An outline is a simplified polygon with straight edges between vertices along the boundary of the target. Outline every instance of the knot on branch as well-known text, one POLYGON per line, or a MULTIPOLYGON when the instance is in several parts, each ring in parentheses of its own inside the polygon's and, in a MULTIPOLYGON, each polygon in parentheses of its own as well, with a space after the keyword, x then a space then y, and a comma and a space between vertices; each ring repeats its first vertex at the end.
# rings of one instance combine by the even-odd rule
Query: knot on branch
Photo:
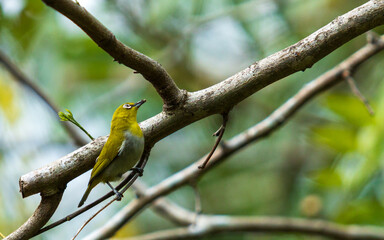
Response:
POLYGON ((167 113, 168 114, 170 114, 177 109, 182 108, 186 102, 188 98, 188 91, 183 89, 180 89, 180 93, 178 96, 174 96, 174 97, 173 101, 166 103, 164 103, 163 107, 163 111, 167 113))
POLYGON ((104 49, 105 47, 115 45, 116 40, 117 40, 114 34, 110 32, 108 32, 105 34, 98 40, 95 39, 95 41, 100 48, 104 49))

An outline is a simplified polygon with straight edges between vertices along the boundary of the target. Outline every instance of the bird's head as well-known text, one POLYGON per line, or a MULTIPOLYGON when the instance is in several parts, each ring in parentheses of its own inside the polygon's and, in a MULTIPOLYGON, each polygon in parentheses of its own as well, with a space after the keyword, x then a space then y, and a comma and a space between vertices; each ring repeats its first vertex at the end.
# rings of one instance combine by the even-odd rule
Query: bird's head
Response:
POLYGON ((112 127, 115 125, 120 126, 118 125, 122 126, 126 124, 130 124, 137 121, 136 119, 137 115, 137 112, 140 106, 146 102, 145 98, 135 103, 128 102, 121 105, 117 108, 113 115, 112 122, 112 127))

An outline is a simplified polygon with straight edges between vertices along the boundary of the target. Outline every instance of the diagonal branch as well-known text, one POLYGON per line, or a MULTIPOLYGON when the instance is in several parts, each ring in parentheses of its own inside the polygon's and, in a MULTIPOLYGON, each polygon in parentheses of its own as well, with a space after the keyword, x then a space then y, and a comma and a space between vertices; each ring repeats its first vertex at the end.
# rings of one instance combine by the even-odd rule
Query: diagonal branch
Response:
MULTIPOLYGON (((193 224, 196 219, 196 208, 194 213, 178 205, 164 197, 160 197, 153 202, 151 206, 156 213, 178 225, 187 226, 193 224)), ((148 188, 146 184, 142 180, 138 180, 132 186, 136 194, 139 198, 145 195, 148 188)))
POLYGON ((355 70, 359 65, 384 48, 384 41, 378 41, 374 44, 370 43, 334 68, 321 76, 305 85, 299 92, 287 101, 264 120, 240 134, 227 141, 224 148, 219 147, 211 159, 206 168, 202 170, 197 168, 201 163, 205 161, 206 157, 202 158, 198 161, 177 173, 171 176, 140 194, 140 198, 132 201, 122 210, 112 218, 102 227, 90 234, 87 239, 103 239, 111 236, 126 223, 147 206, 160 197, 164 196, 200 177, 214 166, 224 161, 229 156, 253 142, 274 132, 283 124, 306 103, 322 92, 323 92, 342 80, 342 74, 346 69, 355 70))
POLYGON ((63 189, 50 196, 41 195, 43 196, 39 205, 33 214, 25 223, 12 233, 4 239, 11 240, 30 239, 38 230, 46 224, 56 210, 61 200, 64 191, 63 189))
POLYGON ((178 88, 173 80, 163 67, 157 62, 145 55, 123 44, 123 43, 116 39, 115 35, 85 9, 71 0, 43 0, 44 3, 56 10, 68 18, 81 28, 97 45, 114 58, 114 60, 142 74, 154 87, 163 100, 165 105, 165 110, 173 109, 179 105, 184 100, 184 93, 178 88))
MULTIPOLYGON (((29 88, 42 99, 55 114, 56 116, 59 111, 58 107, 54 104, 42 90, 12 62, 1 50, 0 53, 0 62, 13 77, 16 81, 25 86, 29 88)), ((85 145, 87 142, 67 123, 62 123, 62 125, 75 144, 79 146, 85 145)))

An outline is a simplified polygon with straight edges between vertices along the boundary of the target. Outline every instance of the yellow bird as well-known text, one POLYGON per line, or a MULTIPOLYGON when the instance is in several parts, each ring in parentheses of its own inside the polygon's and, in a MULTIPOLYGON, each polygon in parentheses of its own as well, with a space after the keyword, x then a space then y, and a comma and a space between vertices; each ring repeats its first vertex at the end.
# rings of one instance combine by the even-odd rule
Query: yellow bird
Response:
POLYGON ((113 115, 111 125, 111 129, 109 137, 96 161, 96 163, 92 170, 90 179, 86 190, 78 206, 79 208, 83 205, 92 189, 101 182, 107 183, 107 184, 121 200, 122 195, 108 182, 119 180, 124 173, 132 169, 142 155, 144 148, 144 137, 137 121, 137 112, 139 108, 146 101, 145 99, 134 103, 127 103, 123 104, 117 108, 113 115))

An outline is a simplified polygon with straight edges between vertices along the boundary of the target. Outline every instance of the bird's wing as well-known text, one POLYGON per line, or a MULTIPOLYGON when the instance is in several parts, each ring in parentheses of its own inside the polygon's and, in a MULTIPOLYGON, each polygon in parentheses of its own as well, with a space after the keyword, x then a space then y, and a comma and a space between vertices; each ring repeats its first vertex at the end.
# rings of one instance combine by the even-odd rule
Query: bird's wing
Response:
POLYGON ((124 140, 124 136, 123 135, 115 134, 111 134, 108 139, 102 150, 94 167, 93 168, 90 179, 89 183, 90 185, 95 178, 95 177, 102 173, 105 168, 110 165, 110 164, 115 158, 117 156, 122 145, 124 140))

